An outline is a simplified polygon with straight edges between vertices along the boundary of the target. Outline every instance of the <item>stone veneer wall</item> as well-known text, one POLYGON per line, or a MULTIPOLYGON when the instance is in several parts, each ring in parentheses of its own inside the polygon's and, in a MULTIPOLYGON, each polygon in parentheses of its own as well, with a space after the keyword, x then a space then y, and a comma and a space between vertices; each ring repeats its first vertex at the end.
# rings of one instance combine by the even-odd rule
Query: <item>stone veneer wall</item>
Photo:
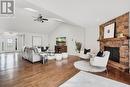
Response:
MULTIPOLYGON (((129 74, 130 72, 130 37, 129 39, 129 74)), ((130 36, 130 14, 129 16, 129 38, 130 36)))
POLYGON ((118 63, 116 67, 120 67, 118 68, 121 69, 124 71, 123 69, 127 69, 126 68, 128 69, 130 65, 129 62, 130 62, 129 57, 130 53, 129 55, 129 42, 130 44, 128 37, 129 39, 129 13, 126 13, 116 18, 105 23, 101 25, 100 26, 100 35, 99 39, 100 43, 100 49, 103 49, 104 51, 104 46, 111 47, 119 47, 120 49, 120 61, 119 65, 118 63), (109 38, 105 39, 103 38, 104 36, 104 27, 112 23, 116 22, 114 23, 116 23, 116 31, 115 33, 116 37, 114 38, 109 38), (120 37, 119 34, 119 32, 123 34, 124 36, 125 37, 120 37))

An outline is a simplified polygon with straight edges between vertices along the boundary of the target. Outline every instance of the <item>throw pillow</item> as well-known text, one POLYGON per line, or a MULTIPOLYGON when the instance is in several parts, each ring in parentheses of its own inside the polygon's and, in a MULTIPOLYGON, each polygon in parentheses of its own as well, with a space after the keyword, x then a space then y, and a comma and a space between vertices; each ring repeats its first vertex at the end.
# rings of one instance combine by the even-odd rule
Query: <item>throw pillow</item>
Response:
POLYGON ((86 53, 90 52, 90 49, 84 49, 84 54, 88 54, 86 53))
POLYGON ((103 51, 99 51, 96 56, 101 57, 103 56, 103 51))

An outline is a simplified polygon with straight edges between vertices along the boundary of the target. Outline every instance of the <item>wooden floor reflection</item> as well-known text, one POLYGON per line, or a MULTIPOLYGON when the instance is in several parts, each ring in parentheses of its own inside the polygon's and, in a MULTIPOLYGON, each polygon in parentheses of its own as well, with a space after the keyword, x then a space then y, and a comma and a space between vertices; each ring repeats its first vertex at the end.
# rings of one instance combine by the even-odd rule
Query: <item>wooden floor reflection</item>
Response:
POLYGON ((19 63, 23 63, 19 61, 22 59, 18 57, 20 57, 21 56, 17 53, 3 53, 5 54, 0 54, 0 71, 9 69, 17 67, 21 64, 19 63))
POLYGON ((70 56, 70 58, 66 60, 60 61, 59 62, 54 60, 53 61, 49 61, 47 64, 43 64, 39 62, 33 64, 28 61, 25 60, 21 58, 21 56, 17 53, 11 53, 7 54, 1 54, 0 61, 0 87, 58 87, 58 85, 62 84, 62 83, 70 78, 78 72, 79 72, 78 70, 74 68, 73 63, 74 62, 78 60, 80 58, 75 57, 71 58, 70 56))

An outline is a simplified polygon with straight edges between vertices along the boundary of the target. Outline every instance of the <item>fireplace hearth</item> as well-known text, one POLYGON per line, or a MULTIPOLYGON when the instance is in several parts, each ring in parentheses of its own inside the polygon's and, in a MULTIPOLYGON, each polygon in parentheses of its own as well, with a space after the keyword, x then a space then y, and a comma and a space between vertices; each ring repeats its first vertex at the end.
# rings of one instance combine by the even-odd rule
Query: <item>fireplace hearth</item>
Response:
POLYGON ((121 48, 117 47, 104 47, 105 52, 106 51, 110 51, 110 55, 109 59, 115 62, 118 62, 119 64, 120 60, 120 54, 119 49, 121 48))

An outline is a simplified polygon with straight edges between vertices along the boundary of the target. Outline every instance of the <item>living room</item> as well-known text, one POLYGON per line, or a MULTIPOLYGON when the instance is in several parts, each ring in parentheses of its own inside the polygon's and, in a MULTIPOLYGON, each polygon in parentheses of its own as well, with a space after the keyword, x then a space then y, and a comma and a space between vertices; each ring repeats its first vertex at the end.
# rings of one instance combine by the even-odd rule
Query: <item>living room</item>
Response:
POLYGON ((104 0, 96 1, 90 1, 82 0, 84 1, 64 0, 57 0, 53 1, 49 0, 39 0, 35 1, 31 0, 23 0, 7 2, 2 0, 1 5, 14 6, 11 8, 7 8, 5 11, 1 6, 0 22, 0 60, 0 87, 63 87, 90 87, 88 86, 97 87, 118 87, 116 86, 125 87, 130 87, 130 47, 129 49, 130 43, 130 26, 130 12, 130 0, 122 1, 115 0, 103 1, 104 0), (12 11, 14 13, 7 13, 12 11))

